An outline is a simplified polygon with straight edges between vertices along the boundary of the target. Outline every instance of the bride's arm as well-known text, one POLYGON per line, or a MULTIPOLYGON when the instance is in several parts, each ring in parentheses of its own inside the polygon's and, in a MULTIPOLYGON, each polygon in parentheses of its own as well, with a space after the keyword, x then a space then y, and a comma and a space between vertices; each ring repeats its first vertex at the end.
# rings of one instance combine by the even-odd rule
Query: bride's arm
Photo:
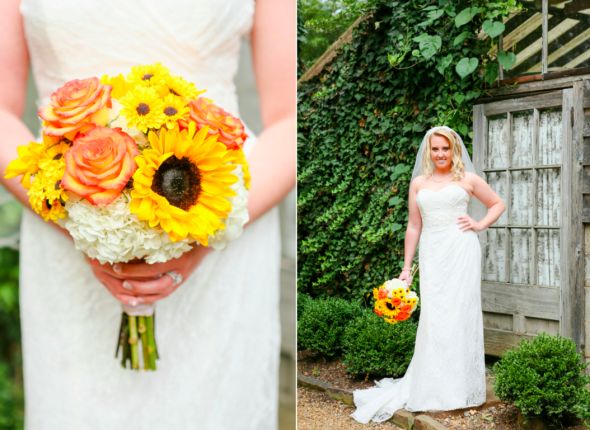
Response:
POLYGON ((296 172, 296 2, 289 0, 257 0, 251 39, 254 69, 259 95, 261 114, 264 127, 249 160, 252 177, 249 204, 250 219, 254 220, 280 202, 295 184, 296 172))
POLYGON ((0 130, 2 130, 2 137, 0 145, 0 182, 22 203, 28 207, 29 205, 25 190, 21 185, 18 178, 8 180, 4 178, 4 171, 9 162, 17 156, 17 146, 24 145, 33 140, 33 136, 21 120, 25 104, 28 67, 28 57, 22 21, 18 7, 21 0, 2 0, 0 4, 0 28, 2 28, 2 38, 0 38, 0 130))
POLYGON ((411 283, 410 271, 412 263, 416 250, 420 236, 422 227, 422 220, 416 200, 418 189, 419 178, 417 178, 411 182, 410 186, 408 204, 409 215, 404 244, 404 263, 402 271, 399 277, 402 280, 408 280, 408 283, 411 283))
MULTIPOLYGON (((290 0, 257 0, 251 39, 254 67, 264 128, 248 160, 251 174, 251 186, 249 194, 250 223, 279 203, 295 184, 296 172, 296 3, 290 0)), ((117 272, 109 265, 93 264, 95 274, 119 300, 126 302, 138 300, 145 303, 160 299, 170 294, 179 285, 174 285, 170 276, 161 276, 170 271, 178 272, 185 279, 195 270, 207 252, 208 248, 198 247, 175 260, 152 265, 138 264, 116 265, 117 272), (127 288, 122 288, 125 278, 127 288)))
POLYGON ((466 178, 473 188, 473 195, 486 206, 488 210, 486 216, 477 222, 467 215, 458 218, 458 224, 462 231, 471 230, 478 232, 483 230, 495 223, 505 210, 505 204, 495 191, 489 185, 485 180, 478 175, 473 173, 467 173, 466 178))

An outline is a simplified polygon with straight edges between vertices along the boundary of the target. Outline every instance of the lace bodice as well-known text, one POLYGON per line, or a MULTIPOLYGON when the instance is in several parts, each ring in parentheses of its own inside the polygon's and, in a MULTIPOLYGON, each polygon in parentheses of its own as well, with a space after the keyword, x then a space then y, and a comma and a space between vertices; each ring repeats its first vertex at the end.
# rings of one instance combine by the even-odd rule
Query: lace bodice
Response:
POLYGON ((422 217, 422 231, 428 231, 451 225, 456 223, 458 217, 467 214, 467 209, 470 197, 467 191, 459 185, 455 184, 445 186, 441 190, 422 189, 418 192, 417 201, 422 217))
POLYGON ((38 89, 41 104, 45 104, 52 92, 68 80, 107 74, 125 73, 134 65, 161 62, 174 74, 178 74, 195 83, 197 87, 207 89, 206 96, 230 112, 238 114, 237 98, 233 79, 238 67, 238 55, 241 37, 250 30, 253 18, 254 0, 198 1, 186 0, 151 1, 147 0, 126 1, 116 0, 87 1, 55 0, 49 2, 41 0, 22 0, 20 9, 23 16, 34 76, 38 89), (137 18, 141 10, 141 19, 137 18))

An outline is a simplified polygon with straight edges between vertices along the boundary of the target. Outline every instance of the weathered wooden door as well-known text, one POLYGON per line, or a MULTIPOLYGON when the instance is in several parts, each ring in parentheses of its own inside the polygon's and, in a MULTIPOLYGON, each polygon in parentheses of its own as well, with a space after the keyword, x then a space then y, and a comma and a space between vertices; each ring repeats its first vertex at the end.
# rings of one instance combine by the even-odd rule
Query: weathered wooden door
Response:
POLYGON ((478 172, 506 202, 506 211, 495 225, 480 234, 483 254, 482 273, 482 297, 486 354, 498 355, 524 338, 543 332, 568 336, 581 346, 583 335, 583 242, 581 176, 582 166, 583 84, 577 83, 571 88, 482 104, 474 106, 474 163, 478 172))

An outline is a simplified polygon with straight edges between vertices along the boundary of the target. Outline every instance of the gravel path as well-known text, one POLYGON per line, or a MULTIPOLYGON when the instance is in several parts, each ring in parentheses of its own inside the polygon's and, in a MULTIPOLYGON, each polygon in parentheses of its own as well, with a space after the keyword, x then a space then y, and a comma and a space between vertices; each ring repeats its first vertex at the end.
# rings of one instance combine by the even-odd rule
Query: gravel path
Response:
POLYGON ((357 422, 349 416, 355 409, 331 398, 323 392, 304 387, 298 387, 297 418, 297 430, 365 430, 369 429, 374 430, 402 430, 401 428, 389 422, 382 423, 378 424, 374 423, 364 425, 357 422))
MULTIPOLYGON (((298 424, 298 430, 367 429, 400 429, 393 424, 388 422, 380 424, 361 425, 348 416, 353 412, 353 408, 333 399, 324 393, 306 387, 298 386, 297 414, 298 424)), ((477 408, 427 414, 449 429, 456 430, 518 430, 517 420, 518 410, 513 406, 488 397, 488 403, 477 408)), ((337 388, 349 390, 368 388, 375 385, 371 378, 367 380, 353 378, 346 373, 346 368, 340 360, 328 361, 316 358, 305 352, 299 352, 297 366, 299 372, 303 375, 315 378, 337 388)), ((565 427, 565 430, 586 430, 584 426, 580 425, 565 427)))

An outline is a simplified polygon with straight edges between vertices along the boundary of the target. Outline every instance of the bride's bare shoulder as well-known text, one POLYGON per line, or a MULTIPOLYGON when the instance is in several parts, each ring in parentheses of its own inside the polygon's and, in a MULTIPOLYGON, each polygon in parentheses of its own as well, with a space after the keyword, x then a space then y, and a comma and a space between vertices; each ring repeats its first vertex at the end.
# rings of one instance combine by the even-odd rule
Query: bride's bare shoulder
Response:
POLYGON ((425 176, 423 174, 412 179, 411 183, 411 187, 419 187, 423 185, 426 181, 427 180, 425 176))

